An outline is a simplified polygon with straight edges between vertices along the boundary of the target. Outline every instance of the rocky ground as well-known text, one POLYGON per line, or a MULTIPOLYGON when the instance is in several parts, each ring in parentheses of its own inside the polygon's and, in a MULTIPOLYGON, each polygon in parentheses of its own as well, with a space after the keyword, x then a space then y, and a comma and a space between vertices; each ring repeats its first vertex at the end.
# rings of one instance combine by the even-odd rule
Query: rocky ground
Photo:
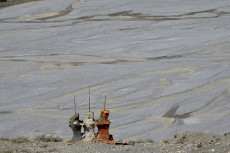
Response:
POLYGON ((137 153, 152 152, 156 153, 163 152, 178 152, 176 153, 185 152, 196 152, 205 153, 209 152, 222 153, 230 153, 230 132, 222 135, 218 134, 196 133, 186 132, 181 134, 175 135, 171 138, 163 140, 160 142, 156 142, 148 140, 146 142, 138 141, 130 141, 128 145, 117 145, 98 143, 93 143, 79 142, 75 144, 69 144, 65 142, 44 142, 40 141, 18 142, 12 139, 5 139, 0 140, 0 153, 20 152, 24 152, 28 153, 33 152, 41 153, 46 152, 94 152, 92 153, 101 152, 132 152, 137 153))

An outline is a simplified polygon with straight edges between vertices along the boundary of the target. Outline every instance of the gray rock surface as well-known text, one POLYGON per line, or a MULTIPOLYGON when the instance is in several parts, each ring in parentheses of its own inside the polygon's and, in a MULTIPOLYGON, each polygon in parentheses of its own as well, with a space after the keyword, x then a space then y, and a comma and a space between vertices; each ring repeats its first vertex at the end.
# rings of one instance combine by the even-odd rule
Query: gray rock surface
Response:
POLYGON ((164 0, 124 0, 120 1, 114 0, 44 0, 12 6, 0 10, 0 136, 5 137, 26 136, 33 137, 44 133, 56 135, 65 138, 71 138, 72 134, 70 128, 66 126, 67 119, 74 113, 73 96, 76 96, 77 111, 82 115, 87 112, 88 104, 88 87, 91 86, 91 108, 95 113, 95 119, 98 119, 99 110, 102 109, 104 96, 108 98, 107 107, 111 112, 110 117, 111 123, 110 133, 117 139, 146 139, 150 138, 158 141, 184 131, 192 131, 222 133, 229 132, 230 122, 229 101, 230 89, 230 0, 204 0, 194 1, 176 0, 172 1, 164 0))

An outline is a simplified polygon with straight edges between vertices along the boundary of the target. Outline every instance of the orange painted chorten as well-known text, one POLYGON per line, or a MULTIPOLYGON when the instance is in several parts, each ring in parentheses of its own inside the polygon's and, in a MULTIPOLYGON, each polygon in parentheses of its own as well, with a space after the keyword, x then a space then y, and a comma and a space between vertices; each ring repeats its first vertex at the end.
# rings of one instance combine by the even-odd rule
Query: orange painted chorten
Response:
POLYGON ((95 141, 98 142, 110 143, 115 144, 115 141, 113 140, 113 136, 109 134, 109 127, 111 123, 108 119, 110 111, 109 110, 105 110, 105 106, 103 110, 101 110, 100 118, 95 122, 96 127, 97 125, 98 131, 98 132, 96 136, 95 141))

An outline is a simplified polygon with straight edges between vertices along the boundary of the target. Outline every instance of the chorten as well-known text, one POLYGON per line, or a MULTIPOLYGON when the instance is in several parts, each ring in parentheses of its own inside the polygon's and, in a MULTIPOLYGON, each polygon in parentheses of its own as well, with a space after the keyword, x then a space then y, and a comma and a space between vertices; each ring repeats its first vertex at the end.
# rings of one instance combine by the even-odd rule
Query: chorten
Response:
POLYGON ((109 127, 111 123, 108 119, 110 111, 105 109, 106 98, 105 96, 104 109, 102 109, 100 115, 99 119, 95 122, 96 127, 97 125, 98 131, 98 132, 96 136, 95 141, 98 142, 110 143, 115 144, 115 141, 113 140, 113 136, 109 134, 109 127))
POLYGON ((83 121, 79 120, 79 115, 80 114, 76 113, 74 115, 70 117, 68 124, 68 126, 72 129, 73 133, 73 136, 71 141, 74 142, 80 140, 82 140, 82 135, 81 130, 82 124, 81 126, 82 122, 83 121))
POLYGON ((95 122, 94 117, 94 113, 90 111, 85 114, 85 118, 83 122, 84 133, 83 136, 83 141, 91 141, 95 138, 94 127, 95 129, 94 120, 95 122))

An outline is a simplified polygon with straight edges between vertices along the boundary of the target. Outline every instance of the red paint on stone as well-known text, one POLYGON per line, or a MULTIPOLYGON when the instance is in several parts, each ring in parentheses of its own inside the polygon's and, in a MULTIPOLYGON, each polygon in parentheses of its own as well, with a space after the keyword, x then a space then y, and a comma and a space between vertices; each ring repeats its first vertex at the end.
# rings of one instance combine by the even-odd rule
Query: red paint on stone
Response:
POLYGON ((105 109, 101 110, 101 112, 99 120, 96 121, 95 124, 98 128, 98 132, 95 139, 96 143, 97 142, 112 143, 114 144, 115 143, 113 139, 113 136, 109 134, 109 127, 111 123, 108 119, 110 111, 108 110, 103 110, 105 109))

